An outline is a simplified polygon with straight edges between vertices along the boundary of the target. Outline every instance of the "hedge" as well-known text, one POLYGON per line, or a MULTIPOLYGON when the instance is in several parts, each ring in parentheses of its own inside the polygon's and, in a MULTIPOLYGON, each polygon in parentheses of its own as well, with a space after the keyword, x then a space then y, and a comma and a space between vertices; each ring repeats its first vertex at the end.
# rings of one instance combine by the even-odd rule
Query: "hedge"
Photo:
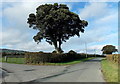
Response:
MULTIPOLYGON (((74 60, 86 58, 86 55, 86 54, 73 53, 73 52, 59 54, 55 53, 48 53, 34 52, 26 52, 25 55, 25 59, 27 64, 32 63, 36 64, 43 63, 47 63, 45 62, 50 63, 55 63, 66 62, 74 60)), ((89 57, 94 57, 94 55, 90 54, 92 55, 87 55, 89 57)))
POLYGON ((4 55, 6 56, 1 56, 4 57, 15 58, 24 58, 26 56, 24 55, 4 55))
POLYGON ((36 64, 48 62, 54 63, 61 62, 65 62, 77 59, 78 58, 80 58, 80 54, 79 56, 76 54, 77 55, 73 54, 75 55, 68 53, 63 54, 51 53, 41 53, 35 52, 31 52, 29 53, 25 53, 26 64, 27 63, 36 63, 34 64, 38 63, 36 64))
POLYGON ((115 63, 120 63, 120 56, 119 58, 120 54, 113 54, 111 55, 106 55, 107 60, 111 61, 115 63))

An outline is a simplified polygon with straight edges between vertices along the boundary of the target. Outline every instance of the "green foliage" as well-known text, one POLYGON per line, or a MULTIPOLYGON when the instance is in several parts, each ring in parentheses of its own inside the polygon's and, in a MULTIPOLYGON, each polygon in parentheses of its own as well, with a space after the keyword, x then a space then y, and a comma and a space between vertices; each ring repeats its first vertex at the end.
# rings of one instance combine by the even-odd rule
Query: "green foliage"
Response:
POLYGON ((39 51, 39 53, 45 53, 43 51, 39 51))
POLYGON ((95 57, 91 57, 89 58, 79 59, 68 62, 55 63, 45 63, 45 65, 68 65, 75 64, 89 60, 94 58, 95 57))
POLYGON ((63 4, 59 4, 55 3, 54 5, 50 4, 40 5, 36 10, 36 14, 31 13, 30 15, 29 13, 29 17, 27 22, 29 25, 29 27, 33 27, 31 28, 36 29, 40 31, 32 38, 38 43, 41 42, 42 39, 46 39, 46 43, 47 42, 52 45, 54 45, 55 48, 57 53, 61 53, 63 52, 61 48, 61 44, 67 40, 71 37, 75 36, 76 34, 79 38, 80 34, 78 33, 82 32, 82 33, 84 32, 84 28, 88 25, 88 22, 84 20, 80 20, 79 16, 76 14, 70 11, 68 7, 66 6, 68 5, 63 4))
MULTIPOLYGON (((88 60, 93 59, 95 57, 91 57, 89 58, 79 59, 67 62, 63 62, 55 63, 44 63, 44 65, 67 65, 75 64, 88 60)), ((6 62, 4 58, 0 58, 0 62, 13 63, 16 64, 25 64, 25 58, 8 58, 7 62, 6 62)), ((39 65, 43 65, 42 63, 39 65)))
POLYGON ((114 47, 116 46, 111 45, 107 45, 103 47, 101 51, 103 51, 103 54, 112 54, 113 52, 117 52, 118 50, 114 47))
POLYGON ((63 62, 68 60, 68 61, 70 60, 66 58, 68 58, 67 55, 68 54, 64 54, 50 53, 43 53, 33 52, 29 52, 31 53, 27 53, 25 54, 26 62, 27 63, 33 63, 37 64, 42 63, 49 62, 53 63, 52 62, 58 63, 56 62, 63 62))
MULTIPOLYGON (((60 62, 64 63, 62 62, 67 62, 75 60, 78 60, 86 58, 86 56, 87 55, 83 54, 82 55, 77 53, 73 53, 73 51, 72 51, 68 53, 61 53, 63 54, 57 53, 45 53, 33 52, 29 52, 25 53, 25 55, 26 63, 30 64, 28 63, 32 64, 31 63, 35 64, 46 63, 62 63, 60 62)), ((88 57, 96 57, 93 55, 89 55, 88 53, 88 57)), ((98 56, 100 56, 99 54, 98 56)))
POLYGON ((51 53, 57 53, 55 50, 51 53))
POLYGON ((23 56, 26 51, 18 50, 5 49, 0 49, 1 53, 0 51, 0 54, 2 54, 2 57, 7 56, 16 56, 16 55, 20 56, 24 57, 23 56))
POLYGON ((67 53, 73 54, 77 54, 75 51, 71 50, 67 53))
POLYGON ((120 54, 114 54, 112 55, 108 55, 106 56, 107 60, 112 62, 115 63, 120 63, 120 59, 119 58, 120 54))

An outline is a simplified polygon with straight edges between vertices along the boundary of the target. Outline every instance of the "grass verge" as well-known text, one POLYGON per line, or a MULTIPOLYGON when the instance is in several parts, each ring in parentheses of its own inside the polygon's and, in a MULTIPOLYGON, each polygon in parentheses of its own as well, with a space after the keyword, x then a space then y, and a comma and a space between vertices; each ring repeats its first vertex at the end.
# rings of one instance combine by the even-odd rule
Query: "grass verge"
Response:
POLYGON ((7 58, 7 62, 5 60, 5 58, 0 58, 0 62, 1 62, 8 63, 21 64, 25 64, 25 59, 23 58, 7 58))
POLYGON ((118 82, 118 64, 112 62, 105 59, 104 60, 103 59, 101 63, 102 67, 102 71, 104 76, 104 79, 108 82, 118 82))
MULTIPOLYGON (((68 62, 60 63, 47 63, 33 64, 27 64, 30 65, 68 65, 75 64, 85 61, 95 58, 96 57, 89 57, 91 58, 86 58, 72 61, 68 62)), ((25 64, 25 59, 23 58, 8 58, 7 61, 8 62, 6 62, 4 58, 0 58, 0 62, 9 63, 20 64, 25 64)))

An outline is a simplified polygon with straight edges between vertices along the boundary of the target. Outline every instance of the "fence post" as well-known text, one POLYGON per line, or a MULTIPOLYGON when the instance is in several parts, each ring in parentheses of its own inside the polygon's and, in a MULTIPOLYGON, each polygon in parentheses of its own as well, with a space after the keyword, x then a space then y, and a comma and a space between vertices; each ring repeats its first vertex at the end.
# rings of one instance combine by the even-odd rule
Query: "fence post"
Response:
POLYGON ((5 62, 7 62, 7 56, 5 56, 5 62))

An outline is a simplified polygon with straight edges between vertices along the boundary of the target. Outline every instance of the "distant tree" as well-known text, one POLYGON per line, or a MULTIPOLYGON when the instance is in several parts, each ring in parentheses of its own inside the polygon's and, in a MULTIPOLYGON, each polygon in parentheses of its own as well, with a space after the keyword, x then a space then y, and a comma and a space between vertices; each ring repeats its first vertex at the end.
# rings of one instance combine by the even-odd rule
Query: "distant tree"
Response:
POLYGON ((112 54, 113 52, 117 52, 118 50, 114 47, 116 46, 111 45, 107 45, 103 47, 101 51, 103 51, 103 54, 112 54))
POLYGON ((75 51, 71 50, 67 53, 73 54, 77 54, 75 51))
POLYGON ((53 53, 58 53, 55 51, 55 50, 51 52, 53 53))
POLYGON ((39 53, 45 53, 43 51, 39 51, 39 53))
POLYGON ((8 54, 6 52, 2 52, 2 56, 6 56, 8 54))
POLYGON ((88 22, 84 20, 80 20, 79 16, 76 14, 70 11, 68 7, 64 4, 59 4, 55 3, 54 5, 50 4, 40 5, 36 10, 36 14, 31 13, 30 15, 29 13, 29 17, 27 23, 28 23, 30 28, 32 27, 33 29, 37 29, 39 31, 33 38, 37 43, 41 42, 42 39, 46 39, 46 43, 47 42, 52 45, 54 45, 56 52, 59 53, 63 52, 61 48, 61 44, 67 40, 71 37, 75 36, 76 34, 79 38, 80 34, 79 34, 80 32, 84 33, 84 29, 88 24, 88 22))

